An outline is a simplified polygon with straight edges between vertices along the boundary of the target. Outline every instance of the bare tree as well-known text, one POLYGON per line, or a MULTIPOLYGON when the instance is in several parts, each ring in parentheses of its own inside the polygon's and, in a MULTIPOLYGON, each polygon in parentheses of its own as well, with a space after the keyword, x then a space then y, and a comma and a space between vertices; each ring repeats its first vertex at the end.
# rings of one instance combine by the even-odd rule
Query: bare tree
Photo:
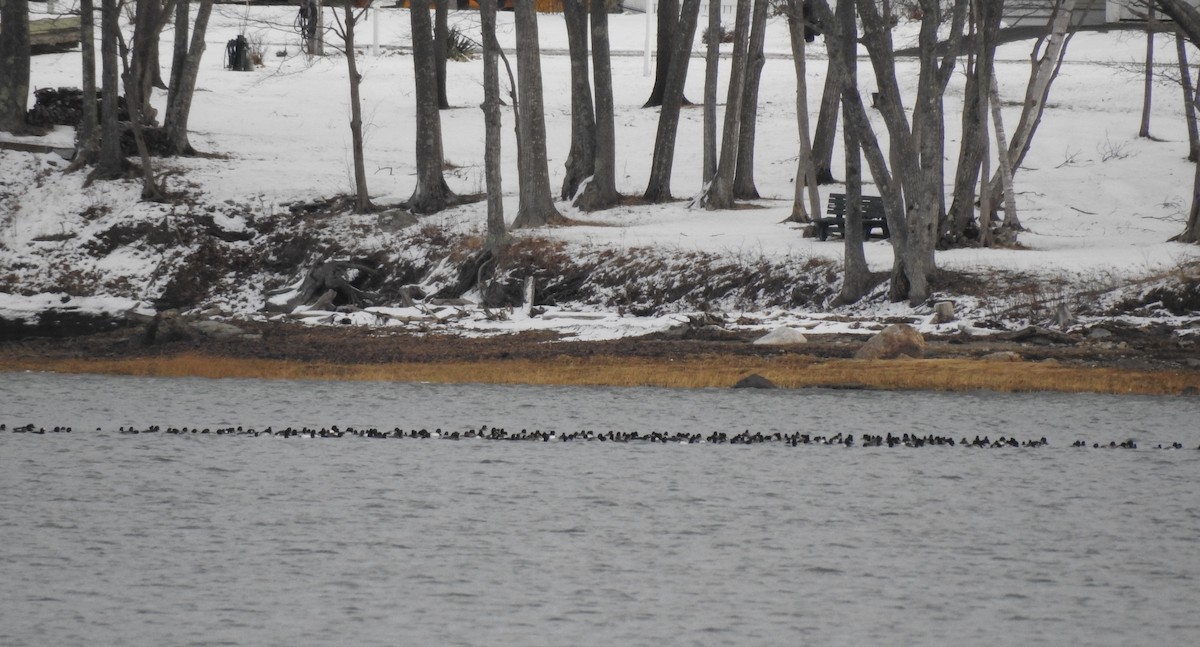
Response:
POLYGON ((498 63, 500 48, 496 38, 496 24, 497 0, 479 0, 483 45, 484 71, 484 102, 482 106, 485 124, 485 176, 487 196, 487 229, 486 246, 494 261, 493 270, 503 252, 506 233, 503 206, 503 192, 501 170, 501 127, 498 63))
MULTIPOLYGON (((838 116, 842 89, 845 81, 838 76, 840 67, 831 65, 827 68, 818 115, 813 137, 813 154, 818 184, 828 184, 836 181, 832 173, 832 157, 836 142, 838 116)), ((855 0, 845 0, 851 2, 855 0)))
MULTIPOLYGON (((839 294, 839 302, 852 303, 862 298, 868 289, 870 277, 863 247, 862 185, 860 132, 855 128, 847 127, 842 130, 845 145, 846 209, 842 231, 844 240, 844 267, 842 288, 839 294)), ((840 42, 844 44, 857 42, 855 10, 854 4, 847 0, 838 3, 836 28, 840 31, 840 42)), ((846 70, 843 78, 847 88, 852 87, 857 88, 857 53, 855 47, 843 47, 839 53, 846 70)), ((841 105, 846 115, 843 120, 847 125, 852 122, 853 99, 841 101, 841 105)))
POLYGON ((786 8, 790 42, 796 78, 796 103, 799 150, 795 180, 792 212, 787 220, 792 222, 809 223, 820 211, 820 202, 810 132, 807 90, 807 61, 806 44, 815 38, 816 31, 805 10, 803 0, 789 0, 786 8), (808 210, 804 203, 806 192, 810 203, 808 210))
POLYGON ((21 134, 29 131, 26 118, 30 78, 30 44, 28 0, 0 0, 0 130, 21 134))
POLYGON ((708 2, 708 14, 706 52, 706 65, 703 107, 703 131, 702 184, 710 182, 715 175, 717 162, 716 142, 717 124, 716 110, 719 55, 719 40, 716 36, 720 29, 720 3, 714 0, 708 2))
MULTIPOLYGON (((1003 0, 972 0, 971 39, 972 48, 967 59, 962 120, 962 131, 951 205, 943 222, 940 234, 940 245, 947 247, 968 244, 968 232, 975 219, 976 188, 988 145, 987 118, 998 32, 1004 5, 1003 0)), ((991 177, 984 170, 985 181, 991 177)))
MULTIPOLYGON (((375 208, 370 199, 366 178, 360 88, 362 76, 358 73, 355 36, 357 24, 369 7, 370 2, 361 9, 356 8, 354 0, 342 0, 342 17, 334 13, 335 24, 333 30, 342 42, 348 70, 351 117, 350 122, 355 189, 355 197, 354 212, 359 213, 371 212, 375 208)), ((416 57, 414 46, 414 62, 416 57)))
POLYGON ((765 32, 769 0, 754 0, 748 44, 744 88, 741 98, 742 104, 733 187, 734 196, 741 199, 757 199, 759 195, 754 180, 754 159, 759 86, 765 61, 765 32))
POLYGON ((748 32, 750 17, 750 0, 738 0, 734 34, 733 50, 721 145, 716 173, 713 179, 704 189, 699 202, 707 209, 731 209, 734 203, 733 183, 741 122, 741 93, 744 87, 747 54, 748 32))
POLYGON ((206 31, 214 0, 201 0, 196 15, 189 44, 188 34, 189 22, 189 0, 178 0, 176 23, 175 45, 164 125, 170 152, 176 155, 191 155, 195 153, 188 137, 188 120, 205 45, 206 31))
MULTIPOLYGON (((643 107, 645 108, 662 106, 665 99, 672 62, 680 53, 677 47, 679 32, 685 25, 686 11, 681 11, 681 0, 661 0, 657 3, 657 26, 656 30, 657 46, 657 53, 655 81, 649 97, 643 107)), ((683 97, 682 102, 686 104, 687 100, 683 97)), ((647 4, 647 10, 653 5, 647 4)), ((690 57, 690 49, 686 56, 690 57)))
POLYGON ((164 196, 156 181, 153 165, 144 134, 144 126, 152 117, 143 113, 143 108, 149 104, 149 99, 142 94, 152 91, 144 82, 149 76, 143 66, 150 60, 145 54, 147 44, 136 41, 139 36, 150 39, 153 28, 152 21, 157 18, 153 12, 140 10, 135 14, 134 41, 131 46, 127 46, 123 39, 119 41, 122 69, 122 81, 130 117, 130 124, 141 163, 141 174, 143 182, 141 199, 152 201, 162 201, 164 196))
POLYGON ((118 43, 120 39, 119 14, 119 6, 117 0, 102 0, 101 9, 101 68, 100 149, 96 165, 89 175, 87 181, 115 179, 123 176, 125 163, 120 144, 120 128, 118 120, 118 95, 119 81, 118 43))
POLYGON ((607 8, 603 2, 593 0, 590 7, 593 73, 595 85, 596 126, 595 131, 595 161, 593 175, 576 204, 585 211, 593 211, 608 208, 616 204, 620 197, 616 189, 615 130, 614 105, 607 8))
MULTIPOLYGON (((157 123, 157 110, 150 104, 154 88, 164 89, 166 87, 161 78, 159 59, 160 32, 170 20, 174 9, 174 0, 167 0, 165 7, 162 0, 133 0, 135 9, 133 37, 128 52, 130 70, 136 70, 136 76, 131 81, 134 86, 134 95, 140 100, 137 110, 148 124, 157 123)), ((127 101, 133 100, 127 93, 127 101)))
MULTIPOLYGON (((1152 107, 1152 100, 1154 77, 1154 47, 1155 31, 1151 29, 1146 29, 1146 53, 1144 63, 1144 80, 1142 113, 1138 136, 1144 138, 1151 138, 1150 127, 1150 122, 1152 107)), ((1154 6, 1149 6, 1147 20, 1152 24, 1155 20, 1154 6)))
MULTIPOLYGON (((1156 9, 1174 21, 1176 29, 1195 45, 1200 45, 1200 11, 1185 0, 1152 0, 1156 9)), ((1194 164, 1195 170, 1192 193, 1192 201, 1184 231, 1170 240, 1195 244, 1200 243, 1200 164, 1194 164)))
POLYGON ((699 0, 684 0, 679 25, 675 32, 675 39, 671 46, 673 51, 662 102, 651 164, 650 178, 643 198, 649 202, 664 202, 672 199, 670 185, 676 139, 690 54, 694 41, 699 9, 699 0))
MULTIPOLYGON (((1071 28, 1076 0, 1055 0, 1054 10, 1049 22, 1048 33, 1036 42, 1031 52, 1031 71, 1022 111, 1008 147, 1008 163, 1015 172, 1022 164, 1032 144, 1034 136, 1042 118, 1053 82, 1057 77, 1071 39, 1075 33, 1071 28)), ((1002 188, 999 176, 994 176, 990 183, 993 204, 999 201, 1002 188)))
POLYGON ((1187 159, 1193 162, 1200 161, 1200 128, 1198 128, 1196 107, 1197 101, 1196 88, 1194 87, 1187 55, 1186 40, 1181 34, 1176 34, 1176 41, 1178 64, 1183 97, 1184 112, 1189 136, 1189 153, 1187 159))
POLYGON ((414 83, 416 100, 415 161, 417 168, 417 182, 407 207, 414 213, 428 214, 443 210, 451 202, 453 195, 444 179, 443 170, 444 165, 440 116, 438 104, 435 52, 428 4, 416 3, 410 8, 410 15, 413 49, 414 83))
MULTIPOLYGON (((851 104, 843 115, 853 120, 844 127, 857 129, 873 177, 883 199, 892 239, 893 259, 889 296, 894 300, 906 299, 913 304, 924 302, 931 294, 930 281, 935 270, 934 247, 943 195, 943 95, 953 69, 967 14, 968 0, 955 0, 950 9, 949 48, 938 47, 938 31, 942 28, 945 8, 939 0, 920 0, 921 19, 919 35, 917 96, 912 109, 911 124, 899 89, 891 31, 893 18, 888 2, 881 8, 872 0, 858 0, 857 5, 863 29, 862 43, 866 46, 879 88, 878 106, 888 132, 892 162, 890 168, 880 151, 856 86, 844 84, 841 101, 851 104)), ((831 65, 841 69, 837 74, 849 74, 838 52, 855 45, 829 33, 827 37, 831 65)), ((832 14, 826 0, 813 0, 821 22, 832 22, 832 14)))
POLYGON ((564 0, 562 6, 568 39, 571 83, 571 146, 565 165, 565 174, 560 194, 561 200, 573 199, 583 182, 593 174, 595 159, 595 140, 596 120, 593 107, 588 61, 588 15, 583 0, 564 0))
POLYGON ((515 0, 515 18, 519 82, 518 93, 521 105, 519 118, 522 141, 519 186, 520 197, 518 211, 513 223, 514 228, 536 227, 566 222, 557 210, 551 196, 546 148, 546 139, 537 16, 534 0, 515 0))
POLYGON ((76 139, 76 152, 66 171, 73 172, 95 163, 99 154, 100 140, 98 126, 97 94, 95 60, 94 6, 92 0, 80 0, 81 21, 80 36, 82 68, 81 72, 82 100, 81 118, 76 139))

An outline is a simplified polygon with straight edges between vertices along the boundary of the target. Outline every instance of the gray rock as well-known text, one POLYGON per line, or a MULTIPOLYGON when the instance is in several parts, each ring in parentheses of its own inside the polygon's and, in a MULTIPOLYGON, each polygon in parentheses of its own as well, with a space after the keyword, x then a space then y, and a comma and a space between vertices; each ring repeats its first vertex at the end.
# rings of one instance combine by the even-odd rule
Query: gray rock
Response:
POLYGON ((894 359, 902 356, 917 359, 924 358, 925 344, 923 337, 917 330, 906 324, 893 324, 875 335, 854 354, 855 359, 894 359))
POLYGON ((1088 337, 1090 339, 1102 339, 1110 337, 1114 334, 1110 331, 1103 328, 1094 328, 1089 332, 1088 337))
POLYGON ((1022 357, 1017 353, 1010 351, 999 351, 987 354, 981 357, 982 361, 997 362, 1015 362, 1022 361, 1022 357))
POLYGON ((742 388, 765 389, 774 389, 779 387, 770 380, 758 374, 751 374, 737 382, 732 388, 738 389, 742 388))
POLYGON ((416 216, 404 209, 391 209, 379 213, 377 216, 377 224, 382 230, 394 232, 417 224, 418 220, 416 216))
POLYGON ((783 345, 802 344, 808 341, 801 331, 786 326, 780 327, 753 341, 752 344, 759 345, 783 345))

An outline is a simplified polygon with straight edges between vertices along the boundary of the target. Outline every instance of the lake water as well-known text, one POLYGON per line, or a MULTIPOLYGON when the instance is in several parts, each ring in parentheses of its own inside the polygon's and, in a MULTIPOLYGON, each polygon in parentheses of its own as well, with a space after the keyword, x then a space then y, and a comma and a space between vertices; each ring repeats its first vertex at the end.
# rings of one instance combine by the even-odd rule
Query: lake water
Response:
POLYGON ((135 378, 0 373, 0 424, 72 425, 72 434, 0 434, 0 645, 975 645, 1175 645, 1200 643, 1200 424, 1198 399, 1039 394, 680 390, 135 378), (118 426, 333 426, 465 430, 483 425, 548 430, 919 434, 1048 437, 1050 447, 999 449, 617 443, 279 438, 217 435, 119 434, 118 426), (1136 439, 1138 450, 1070 448, 1076 439, 1103 443, 1136 439), (1178 440, 1184 451, 1153 449, 1178 440))

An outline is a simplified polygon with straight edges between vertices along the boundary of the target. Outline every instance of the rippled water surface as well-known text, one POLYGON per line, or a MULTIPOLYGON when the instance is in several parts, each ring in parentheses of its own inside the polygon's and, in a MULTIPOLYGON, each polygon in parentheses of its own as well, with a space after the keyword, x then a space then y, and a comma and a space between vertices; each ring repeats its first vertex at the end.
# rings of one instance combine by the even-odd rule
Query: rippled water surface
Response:
POLYGON ((804 391, 768 392, 142 379, 0 373, 0 423, 74 426, 73 434, 0 434, 0 645, 527 645, 1044 644, 1179 645, 1200 643, 1200 432, 1200 406, 1194 398, 804 391), (421 440, 319 439, 116 433, 119 425, 152 426, 291 425, 466 429, 485 424, 517 429, 728 432, 897 433, 1047 437, 1052 446, 1038 449, 871 448, 421 440), (1139 450, 1070 449, 1074 439, 1105 442, 1137 439, 1139 450), (1151 449, 1178 440, 1185 451, 1151 449))

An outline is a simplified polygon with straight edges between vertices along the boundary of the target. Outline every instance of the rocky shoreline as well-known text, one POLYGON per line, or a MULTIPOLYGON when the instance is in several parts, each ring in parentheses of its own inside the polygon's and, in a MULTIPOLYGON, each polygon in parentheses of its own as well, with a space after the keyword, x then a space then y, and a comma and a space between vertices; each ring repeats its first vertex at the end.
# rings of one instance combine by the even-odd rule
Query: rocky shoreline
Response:
MULTIPOLYGON (((156 317, 140 321, 110 322, 95 333, 52 337, 5 334, 0 342, 0 367, 19 361, 26 365, 36 361, 157 358, 186 355, 344 365, 509 361, 536 361, 554 358, 614 357, 654 361, 674 361, 698 357, 763 358, 800 355, 819 360, 851 359, 868 343, 868 334, 806 334, 806 342, 783 345, 762 345, 751 343, 764 335, 762 331, 726 329, 715 326, 687 326, 669 332, 602 341, 574 341, 551 332, 528 332, 482 337, 401 332, 385 327, 314 325, 283 321, 225 321, 156 317)), ((1159 372, 1200 372, 1200 346, 1195 338, 1178 336, 1166 326, 1134 327, 1113 323, 1084 330, 1058 331, 1036 327, 984 336, 963 334, 923 336, 923 358, 979 360, 989 362, 1052 362, 1067 366, 1159 372)))

